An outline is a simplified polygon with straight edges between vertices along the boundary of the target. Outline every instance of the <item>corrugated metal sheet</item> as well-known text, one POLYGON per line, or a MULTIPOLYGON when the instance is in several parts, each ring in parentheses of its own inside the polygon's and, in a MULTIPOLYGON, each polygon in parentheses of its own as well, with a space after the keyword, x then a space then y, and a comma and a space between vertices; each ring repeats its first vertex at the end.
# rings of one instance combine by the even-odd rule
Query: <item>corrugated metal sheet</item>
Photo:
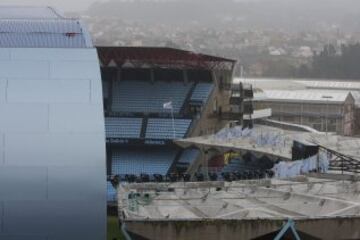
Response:
POLYGON ((80 21, 75 19, 65 18, 56 12, 51 8, 14 7, 0 7, 0 47, 5 48, 84 48, 93 47, 89 34, 80 21))
POLYGON ((266 95, 268 100, 273 101, 277 101, 300 102, 309 102, 307 101, 316 102, 337 102, 341 103, 345 101, 350 93, 351 92, 343 91, 321 91, 313 90, 315 91, 305 90, 293 91, 273 90, 266 90, 264 91, 266 95))
POLYGON ((329 89, 334 89, 345 90, 343 89, 350 90, 360 90, 360 84, 359 82, 339 81, 328 81, 323 80, 325 81, 295 81, 302 84, 310 88, 329 89))
POLYGON ((76 34, 72 36, 67 36, 64 34, 39 33, 28 33, 24 34, 14 33, 0 33, 0 47, 7 48, 16 48, 20 47, 25 48, 40 48, 38 47, 45 48, 82 48, 86 47, 85 38, 80 34, 76 34))
POLYGON ((47 33, 82 33, 81 25, 78 21, 74 20, 67 20, 62 20, 0 20, 0 33, 32 33, 36 32, 47 33))
POLYGON ((25 19, 23 18, 30 19, 56 19, 63 18, 63 16, 50 7, 32 7, 12 6, 4 6, 0 7, 0 19, 25 19))

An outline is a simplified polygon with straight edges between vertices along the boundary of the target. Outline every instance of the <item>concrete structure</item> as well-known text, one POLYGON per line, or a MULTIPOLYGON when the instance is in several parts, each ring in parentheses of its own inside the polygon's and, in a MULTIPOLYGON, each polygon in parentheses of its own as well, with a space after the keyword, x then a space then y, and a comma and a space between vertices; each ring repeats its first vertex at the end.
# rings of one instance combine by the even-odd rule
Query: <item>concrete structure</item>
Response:
POLYGON ((212 240, 219 239, 274 239, 261 237, 278 232, 288 218, 294 219, 296 229, 303 239, 358 239, 360 235, 358 227, 360 208, 359 210, 360 196, 358 190, 360 186, 358 181, 340 181, 328 176, 324 178, 299 177, 294 179, 282 180, 243 181, 227 183, 222 182, 147 184, 119 185, 119 212, 120 219, 126 225, 126 229, 137 239, 158 239, 159 235, 166 239, 195 239, 204 238, 212 240))
MULTIPOLYGON (((279 159, 292 161, 292 149, 294 141, 322 146, 327 149, 352 158, 360 162, 360 139, 356 138, 337 135, 327 135, 305 126, 289 124, 278 123, 283 125, 281 128, 257 124, 250 130, 237 127, 230 129, 225 129, 217 134, 176 140, 176 143, 182 147, 195 146, 201 149, 212 149, 223 153, 232 150, 236 152, 241 152, 245 153, 248 151, 258 155, 266 155, 275 160, 279 159)), ((277 124, 276 121, 269 121, 269 123, 277 124)))
POLYGON ((255 101, 255 108, 261 108, 268 107, 272 109, 272 119, 292 123, 306 125, 323 132, 333 132, 350 136, 354 134, 355 116, 355 101, 350 92, 335 92, 302 90, 296 91, 272 90, 263 90, 268 99, 260 101, 255 101))
POLYGON ((73 240, 77 239, 100 240, 106 238, 106 184, 104 124, 101 79, 96 49, 93 48, 85 28, 79 21, 65 18, 50 8, 28 8, 9 7, 0 9, 0 181, 0 239, 29 240, 73 240))
POLYGON ((234 82, 244 82, 252 84, 255 89, 254 106, 255 109, 262 109, 268 107, 272 109, 272 119, 291 123, 307 125, 320 131, 327 132, 335 132, 338 134, 350 136, 355 135, 360 131, 357 122, 359 100, 360 86, 359 82, 323 81, 300 80, 288 79, 235 79, 234 82))
POLYGON ((226 128, 216 134, 179 140, 175 143, 184 148, 191 147, 195 147, 201 150, 201 157, 197 162, 195 172, 202 170, 204 174, 213 170, 206 168, 214 157, 224 156, 230 153, 235 153, 235 158, 242 159, 249 159, 248 154, 251 153, 255 158, 233 171, 242 171, 248 167, 251 169, 251 161, 255 160, 255 167, 259 169, 264 169, 264 163, 269 169, 281 160, 285 162, 286 168, 281 170, 280 175, 284 176, 288 174, 292 176, 318 169, 327 171, 328 169, 340 172, 348 172, 352 174, 360 173, 360 139, 338 135, 327 135, 305 126, 279 122, 272 120, 267 120, 262 123, 263 125, 255 124, 253 129, 242 129, 242 127, 226 128), (294 147, 298 146, 298 142, 303 145, 317 148, 316 152, 312 153, 317 157, 311 160, 316 166, 312 165, 312 170, 303 168, 296 170, 298 168, 292 166, 294 160, 303 159, 308 158, 303 155, 299 158, 298 151, 294 151, 294 147))

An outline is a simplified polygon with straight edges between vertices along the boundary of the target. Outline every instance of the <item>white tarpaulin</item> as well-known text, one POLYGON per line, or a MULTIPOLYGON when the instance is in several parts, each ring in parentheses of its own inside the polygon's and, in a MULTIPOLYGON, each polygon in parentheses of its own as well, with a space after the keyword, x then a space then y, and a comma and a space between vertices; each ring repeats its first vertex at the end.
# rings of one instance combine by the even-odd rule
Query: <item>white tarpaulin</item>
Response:
MULTIPOLYGON (((273 169, 276 178, 286 178, 298 176, 304 174, 310 173, 312 171, 316 170, 318 166, 318 156, 314 156, 307 159, 290 162, 281 162, 275 165, 273 169)), ((329 164, 330 160, 326 154, 324 153, 320 153, 319 158, 319 168, 320 172, 327 172, 329 168, 329 164)))

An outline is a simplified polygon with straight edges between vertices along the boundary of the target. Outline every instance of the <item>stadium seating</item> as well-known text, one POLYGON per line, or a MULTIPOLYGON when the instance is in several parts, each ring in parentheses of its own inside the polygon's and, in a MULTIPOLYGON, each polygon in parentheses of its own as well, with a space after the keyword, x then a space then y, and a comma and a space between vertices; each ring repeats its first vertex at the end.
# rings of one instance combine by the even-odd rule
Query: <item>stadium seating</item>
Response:
POLYGON ((250 164, 245 163, 244 160, 238 159, 233 159, 223 168, 222 172, 226 173, 227 172, 232 172, 250 170, 257 170, 256 165, 254 166, 250 164))
MULTIPOLYGON (((148 122, 146 133, 146 138, 149 139, 174 139, 174 132, 172 119, 156 119, 152 118, 154 119, 149 119, 148 122)), ((188 130, 192 121, 193 120, 187 119, 174 119, 175 135, 176 139, 184 137, 188 130)))
POLYGON ((190 99, 190 101, 194 102, 198 102, 205 103, 209 97, 214 87, 215 86, 211 83, 200 83, 195 86, 194 90, 190 99))
POLYGON ((112 109, 114 112, 141 113, 167 113, 171 110, 163 108, 163 104, 172 100, 174 113, 178 113, 181 109, 191 88, 191 84, 186 85, 181 82, 157 82, 153 83, 141 81, 119 81, 114 83, 113 88, 113 100, 112 109))
POLYGON ((112 175, 118 175, 123 176, 126 174, 131 174, 140 175, 141 173, 145 173, 150 175, 157 174, 166 175, 168 172, 176 156, 176 151, 172 149, 166 148, 159 149, 155 149, 141 150, 142 149, 134 150, 122 149, 114 151, 112 154, 112 175))
POLYGON ((105 120, 106 132, 106 137, 109 138, 134 138, 132 139, 140 138, 140 135, 142 127, 142 118, 106 118, 105 120))
POLYGON ((197 159, 200 153, 199 149, 191 148, 189 149, 185 149, 181 155, 178 161, 179 164, 190 165, 191 165, 193 161, 197 159))
POLYGON ((109 202, 113 202, 117 201, 117 195, 116 190, 111 183, 112 182, 107 182, 107 201, 109 202))

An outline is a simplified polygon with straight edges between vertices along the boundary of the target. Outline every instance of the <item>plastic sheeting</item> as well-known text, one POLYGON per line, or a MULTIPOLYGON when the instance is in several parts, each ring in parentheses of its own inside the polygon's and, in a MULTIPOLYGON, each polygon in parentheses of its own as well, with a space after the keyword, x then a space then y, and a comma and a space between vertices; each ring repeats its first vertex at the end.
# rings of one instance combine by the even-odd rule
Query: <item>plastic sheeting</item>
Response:
MULTIPOLYGON (((318 155, 314 156, 304 160, 300 160, 292 162, 281 162, 275 165, 272 170, 273 170, 275 174, 274 176, 277 178, 288 178, 297 176, 309 173, 315 170, 317 170, 318 164, 318 155)), ((320 153, 319 158, 319 168, 320 172, 327 172, 329 168, 330 159, 328 157, 325 153, 320 153)))
POLYGON ((250 129, 246 128, 244 129, 240 126, 232 128, 226 128, 215 134, 215 139, 219 140, 226 141, 234 139, 248 139, 255 145, 261 147, 269 147, 277 150, 281 152, 286 148, 291 148, 293 141, 289 137, 285 136, 281 130, 266 131, 262 131, 262 129, 250 129))

